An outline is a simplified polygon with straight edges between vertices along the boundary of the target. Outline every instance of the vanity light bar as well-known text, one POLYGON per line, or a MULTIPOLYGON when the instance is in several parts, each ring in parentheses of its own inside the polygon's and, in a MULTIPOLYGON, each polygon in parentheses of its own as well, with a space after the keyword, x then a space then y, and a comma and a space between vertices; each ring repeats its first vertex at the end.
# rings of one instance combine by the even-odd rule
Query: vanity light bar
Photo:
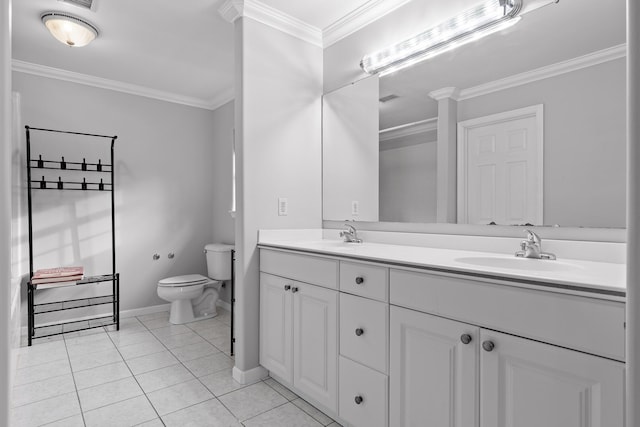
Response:
POLYGON ((359 64, 366 73, 384 75, 409 66, 460 46, 506 28, 518 22, 520 18, 518 15, 522 8, 522 0, 489 0, 481 4, 469 9, 454 17, 411 38, 371 54, 365 55, 359 64))

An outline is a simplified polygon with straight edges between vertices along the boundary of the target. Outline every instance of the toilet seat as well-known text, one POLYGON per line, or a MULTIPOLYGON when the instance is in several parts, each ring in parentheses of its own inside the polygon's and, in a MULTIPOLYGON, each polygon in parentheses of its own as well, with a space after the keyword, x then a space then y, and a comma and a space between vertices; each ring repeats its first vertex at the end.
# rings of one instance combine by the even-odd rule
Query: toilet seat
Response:
POLYGON ((181 287, 202 285, 213 281, 209 278, 199 274, 188 274, 190 275, 175 276, 163 279, 158 282, 158 287, 181 287))

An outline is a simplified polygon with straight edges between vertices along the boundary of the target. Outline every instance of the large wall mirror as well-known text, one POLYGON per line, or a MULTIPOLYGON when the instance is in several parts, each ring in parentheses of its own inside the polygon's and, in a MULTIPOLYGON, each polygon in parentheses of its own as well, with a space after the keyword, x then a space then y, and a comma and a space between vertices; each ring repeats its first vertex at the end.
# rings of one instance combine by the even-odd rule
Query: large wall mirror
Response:
POLYGON ((514 26, 395 73, 356 82, 327 93, 324 99, 324 219, 416 223, 453 222, 475 224, 524 224, 616 228, 625 227, 626 165, 625 0, 563 0, 528 12, 514 26), (526 167, 501 167, 510 164, 511 152, 530 148, 537 141, 543 146, 529 150, 539 157, 526 167), (514 111, 535 116, 529 127, 514 122, 514 111), (498 213, 504 204, 521 213, 508 217, 498 213), (530 200, 535 200, 538 215, 526 213, 530 200), (479 214, 465 213, 474 200, 479 214), (498 123, 508 122, 514 126, 496 130, 498 123), (488 152, 493 156, 489 167, 483 157, 488 152), (362 147, 377 147, 364 153, 362 147))

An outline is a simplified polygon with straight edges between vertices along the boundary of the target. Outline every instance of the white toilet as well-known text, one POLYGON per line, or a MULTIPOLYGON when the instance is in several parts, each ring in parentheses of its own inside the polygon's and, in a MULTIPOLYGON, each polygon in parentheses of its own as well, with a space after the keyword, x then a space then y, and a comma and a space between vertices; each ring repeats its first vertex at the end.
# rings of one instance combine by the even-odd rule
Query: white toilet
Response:
POLYGON ((169 321, 173 324, 182 324, 217 316, 216 304, 218 299, 218 293, 223 282, 231 279, 231 251, 235 246, 223 244, 207 244, 204 250, 207 262, 208 277, 198 274, 193 274, 171 277, 163 279, 158 282, 157 293, 159 297, 171 303, 169 321))

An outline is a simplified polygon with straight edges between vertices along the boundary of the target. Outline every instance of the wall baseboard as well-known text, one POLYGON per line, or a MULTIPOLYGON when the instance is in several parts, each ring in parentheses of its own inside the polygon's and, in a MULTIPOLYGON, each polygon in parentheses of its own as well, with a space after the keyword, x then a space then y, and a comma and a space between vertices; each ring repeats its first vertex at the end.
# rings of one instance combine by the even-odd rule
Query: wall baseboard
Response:
POLYGON ((233 366, 232 375, 234 380, 241 384, 250 384, 268 377, 269 375, 267 370, 263 366, 258 366, 249 370, 245 371, 240 370, 237 366, 233 366))
POLYGON ((230 303, 226 302, 227 301, 218 300, 216 304, 217 306, 222 308, 228 311, 231 311, 231 307, 230 303))
POLYGON ((170 310, 170 303, 166 303, 168 304, 164 304, 153 306, 145 307, 121 311, 120 312, 120 318, 128 318, 150 314, 159 312, 168 311, 170 310))

